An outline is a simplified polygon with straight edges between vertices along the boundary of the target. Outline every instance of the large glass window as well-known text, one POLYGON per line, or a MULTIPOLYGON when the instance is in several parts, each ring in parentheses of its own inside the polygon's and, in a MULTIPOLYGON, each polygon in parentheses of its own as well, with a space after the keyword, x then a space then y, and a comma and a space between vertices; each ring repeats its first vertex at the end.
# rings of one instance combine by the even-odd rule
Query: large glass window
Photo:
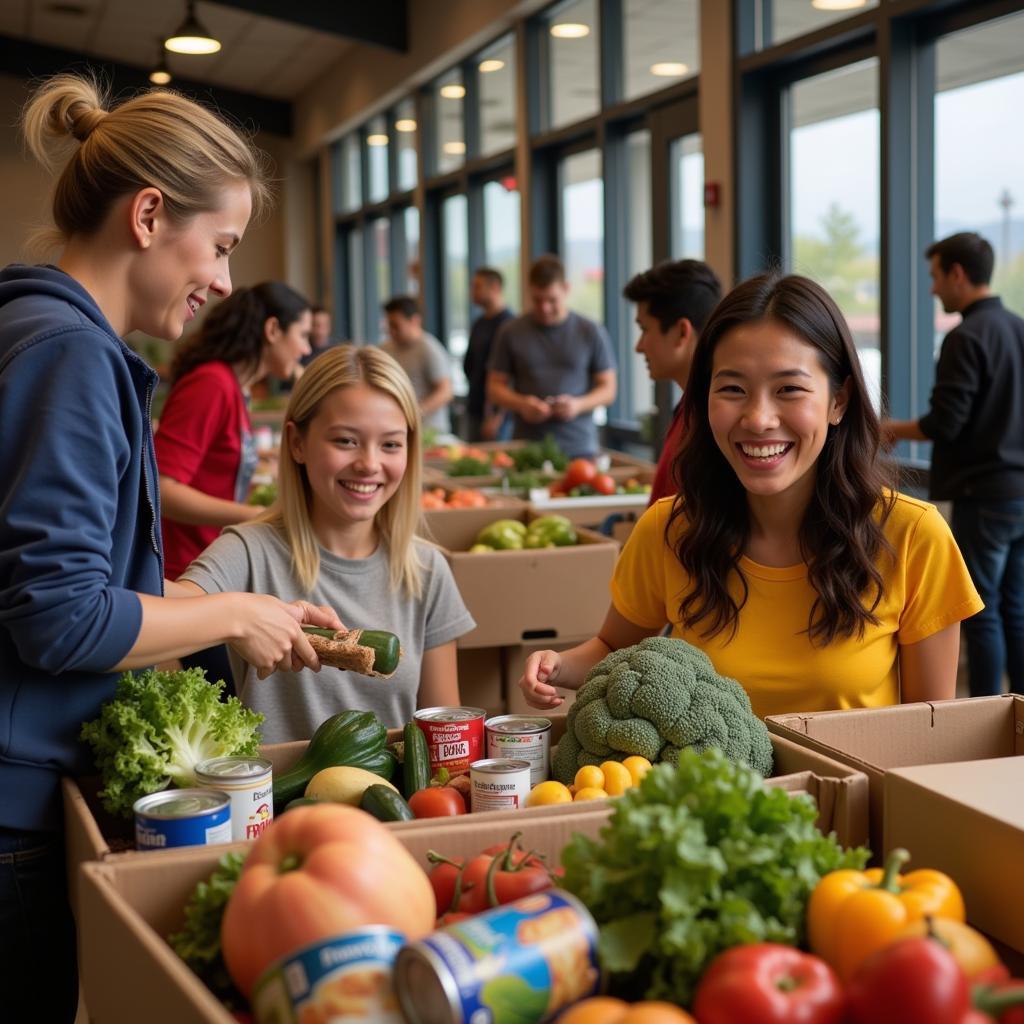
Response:
POLYGON ((600 107, 598 18, 596 0, 575 0, 557 8, 546 16, 543 22, 547 46, 548 90, 548 127, 553 128, 596 114, 600 107))
POLYGON ((406 291, 412 295, 418 294, 420 277, 420 261, 419 257, 420 243, 420 221, 418 207, 410 206, 403 209, 403 223, 405 238, 406 277, 406 291))
POLYGON ((877 5, 878 0, 761 0, 756 4, 758 24, 764 24, 765 5, 769 5, 770 15, 766 29, 768 37, 757 40, 758 48, 769 46, 819 29, 877 5))
POLYGON ((442 212, 443 246, 444 258, 443 264, 444 339, 457 366, 453 371, 453 386, 457 393, 464 394, 468 386, 460 366, 467 346, 470 318, 468 251, 468 204, 465 194, 456 194, 443 199, 442 212))
POLYGON ((343 213, 358 209, 362 203, 362 183, 360 141, 358 132, 354 132, 341 140, 339 169, 340 175, 340 200, 339 208, 343 213))
POLYGON ((436 169, 440 173, 455 169, 464 163, 466 151, 464 120, 464 104, 465 90, 460 69, 454 69, 439 79, 435 87, 436 135, 436 169))
POLYGON ((483 188, 485 263, 499 270, 503 274, 506 301, 513 308, 518 308, 520 300, 520 195, 514 177, 509 176, 499 180, 487 182, 483 188))
POLYGON ((373 238, 374 265, 376 296, 379 305, 387 301, 391 296, 390 267, 390 220, 386 217, 381 217, 374 220, 371 225, 373 238))
POLYGON ((347 271, 349 310, 349 328, 351 335, 350 340, 360 344, 367 341, 365 313, 365 283, 362 232, 360 228, 354 228, 349 231, 347 241, 347 271))
POLYGON ((415 104, 412 99, 408 99, 396 106, 394 125, 395 133, 397 190, 406 191, 415 188, 417 181, 417 126, 415 104))
POLYGON ((513 37, 506 37, 480 54, 477 59, 479 116, 480 120, 480 153, 485 155, 512 148, 515 144, 516 132, 515 45, 513 37))
MULTIPOLYGON (((652 242, 651 171, 651 136, 647 130, 631 132, 626 138, 628 181, 624 183, 628 197, 628 212, 625 226, 627 247, 626 280, 651 267, 653 261, 652 242)), ((653 385, 647 372, 644 358, 634 351, 633 311, 629 302, 620 297, 623 327, 619 355, 619 364, 630 369, 623 377, 628 381, 629 393, 624 406, 625 418, 633 420, 648 412, 653 403, 653 385)))
POLYGON ((571 290, 570 303, 573 309, 599 322, 604 322, 604 255, 603 250, 604 228, 604 184, 599 150, 591 149, 565 157, 559 166, 560 216, 559 220, 560 248, 571 290))
MULTIPOLYGON (((935 150, 935 238, 942 238, 960 231, 977 231, 992 244, 996 258, 993 287, 1009 308, 1024 314, 1024 135, 1017 129, 1024 104, 1024 15, 1017 14, 942 38, 936 45, 935 150)), ((936 303, 936 342, 958 322, 957 314, 944 314, 936 303)))
POLYGON ((698 0, 623 0, 624 78, 624 96, 629 99, 663 88, 680 79, 698 73, 700 60, 698 0))
POLYGON ((378 202, 387 198, 389 191, 388 158, 388 147, 389 141, 386 118, 381 115, 370 120, 366 132, 366 141, 368 152, 368 170, 367 197, 369 202, 378 202))
POLYGON ((704 162, 701 134, 694 133, 674 140, 670 146, 670 201, 671 223, 670 240, 671 256, 675 259, 703 259, 705 253, 704 162))
POLYGON ((815 279, 829 291, 845 316, 859 350, 867 384, 878 407, 881 381, 879 301, 880 166, 879 161, 878 61, 872 59, 801 81, 790 88, 789 179, 789 245, 791 269, 815 279))

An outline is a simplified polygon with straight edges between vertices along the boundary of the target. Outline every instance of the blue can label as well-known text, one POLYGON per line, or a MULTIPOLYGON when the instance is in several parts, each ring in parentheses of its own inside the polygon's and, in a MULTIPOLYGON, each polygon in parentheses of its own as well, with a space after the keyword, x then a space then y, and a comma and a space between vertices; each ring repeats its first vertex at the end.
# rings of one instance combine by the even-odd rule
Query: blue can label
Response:
POLYGON ((404 1024, 393 987, 393 970, 395 958, 406 939, 401 934, 382 926, 366 928, 305 947, 283 958, 267 970, 256 983, 251 1002, 257 1024, 332 1024, 340 1021, 373 1024, 404 1024))
POLYGON ((231 802, 226 795, 202 790, 171 790, 141 798, 134 804, 136 847, 140 850, 146 850, 198 845, 210 845, 232 841, 231 802))
POLYGON ((453 1000, 453 1019, 480 1024, 510 1024, 544 1020, 563 1008, 598 991, 600 978, 596 949, 597 929, 592 917, 574 897, 557 890, 536 894, 441 929, 417 944, 439 972, 446 971, 449 983, 444 986, 453 1000))

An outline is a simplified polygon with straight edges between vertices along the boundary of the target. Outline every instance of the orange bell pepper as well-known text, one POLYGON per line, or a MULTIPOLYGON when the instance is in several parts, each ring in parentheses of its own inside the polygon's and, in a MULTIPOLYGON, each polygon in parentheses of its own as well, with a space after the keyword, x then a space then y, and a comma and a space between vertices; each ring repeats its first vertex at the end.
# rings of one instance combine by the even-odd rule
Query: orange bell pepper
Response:
POLYGON ((948 876, 935 870, 923 869, 900 875, 899 870, 911 857, 905 849, 894 849, 889 855, 884 868, 864 871, 838 870, 823 877, 811 895, 807 916, 808 938, 811 949, 834 967, 842 980, 847 982, 860 964, 872 953, 891 943, 907 925, 928 915, 937 915, 963 922, 965 918, 964 902, 956 885, 948 876))

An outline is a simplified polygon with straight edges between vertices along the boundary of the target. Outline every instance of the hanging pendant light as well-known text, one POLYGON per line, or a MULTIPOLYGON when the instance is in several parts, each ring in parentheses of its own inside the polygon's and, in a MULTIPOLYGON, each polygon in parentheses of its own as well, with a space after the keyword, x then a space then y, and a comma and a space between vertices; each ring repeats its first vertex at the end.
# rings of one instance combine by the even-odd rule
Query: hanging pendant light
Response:
POLYGON ((221 44, 199 21, 195 15, 195 5, 193 0, 188 0, 186 18, 177 30, 163 42, 165 49, 172 52, 191 55, 217 53, 221 48, 221 44))
POLYGON ((173 76, 168 67, 165 59, 161 54, 157 63, 150 72, 148 77, 150 82, 155 85, 162 86, 169 84, 172 80, 173 76))

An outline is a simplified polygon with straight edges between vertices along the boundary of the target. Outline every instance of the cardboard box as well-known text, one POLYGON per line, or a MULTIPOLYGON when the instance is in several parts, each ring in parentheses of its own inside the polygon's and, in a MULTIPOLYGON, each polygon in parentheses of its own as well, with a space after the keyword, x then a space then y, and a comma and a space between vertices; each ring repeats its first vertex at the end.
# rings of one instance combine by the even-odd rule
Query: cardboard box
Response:
POLYGON ((884 780, 885 802, 884 821, 886 854, 893 847, 904 847, 913 855, 908 870, 924 867, 942 870, 956 881, 964 897, 969 920, 976 927, 1017 950, 1024 953, 1024 803, 1020 798, 1024 787, 1024 757, 984 759, 889 770, 884 780))
POLYGON ((871 847, 877 852, 884 845, 884 778, 888 770, 912 766, 1024 756, 1024 696, 1005 695, 999 696, 902 705, 873 709, 772 716, 765 719, 770 731, 863 772, 870 782, 871 847))
POLYGON ((489 716, 503 714, 506 709, 506 694, 503 649, 499 647, 457 649, 457 663, 460 697, 461 702, 464 706, 485 708, 489 716))
MULTIPOLYGON (((86 864, 82 868, 79 932, 83 990, 92 1018, 105 1024, 136 1024, 143 1010, 147 1024, 233 1024, 233 1018, 170 949, 163 938, 181 926, 184 906, 195 885, 209 875, 225 850, 245 847, 243 843, 214 847, 196 847, 86 864)), ((442 844, 449 857, 472 856, 487 845, 507 839, 512 829, 523 831, 522 844, 545 854, 554 863, 573 832, 596 837, 612 810, 607 804, 542 807, 529 813, 468 816, 432 829, 417 829, 414 822, 394 826, 396 835, 422 864, 427 850, 442 844)), ((775 740, 779 770, 808 764, 846 774, 824 779, 807 769, 768 781, 794 792, 808 792, 818 801, 825 824, 835 827, 841 842, 857 842, 855 813, 856 795, 860 789, 866 811, 866 779, 786 740, 775 740), (853 835, 842 834, 846 827, 853 827, 853 835)))
POLYGON ((525 510, 512 514, 486 509, 453 510, 432 523, 434 540, 444 549, 460 592, 478 627, 458 640, 458 647, 473 648, 519 644, 525 640, 548 639, 593 635, 602 623, 609 604, 609 585, 619 548, 617 542, 586 529, 578 529, 580 544, 572 547, 468 553, 480 529, 499 518, 510 518, 526 523, 538 516, 525 510))
MULTIPOLYGON (((527 704, 518 685, 518 681, 522 676, 527 658, 536 651, 548 649, 560 652, 592 638, 593 634, 556 641, 539 640, 521 644, 508 646, 502 649, 504 666, 505 686, 505 702, 508 714, 542 714, 538 710, 527 704)), ((564 699, 558 710, 559 714, 565 714, 574 701, 577 691, 559 688, 559 693, 564 699)))

